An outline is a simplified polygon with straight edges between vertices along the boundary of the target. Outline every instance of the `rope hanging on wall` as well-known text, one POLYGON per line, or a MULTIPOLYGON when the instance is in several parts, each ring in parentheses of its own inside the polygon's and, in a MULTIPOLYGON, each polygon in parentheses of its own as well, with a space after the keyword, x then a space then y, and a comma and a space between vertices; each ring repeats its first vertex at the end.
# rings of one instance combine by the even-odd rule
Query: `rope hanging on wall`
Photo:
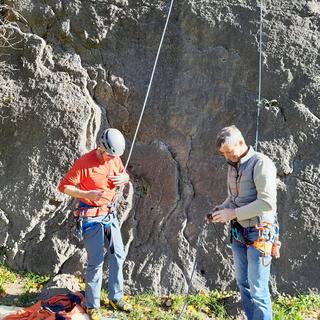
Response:
POLYGON ((260 17, 259 46, 259 70, 258 75, 259 73, 258 80, 258 92, 257 107, 256 126, 255 141, 255 145, 254 147, 257 152, 259 137, 259 132, 260 112, 261 105, 262 103, 261 98, 262 78, 262 44, 263 20, 263 0, 261 0, 260 3, 260 17))
POLYGON ((171 0, 171 1, 168 12, 166 21, 162 35, 158 49, 153 68, 148 87, 147 91, 140 116, 134 136, 131 146, 130 150, 125 166, 124 171, 126 170, 131 157, 132 153, 135 143, 138 131, 139 131, 140 126, 143 116, 147 102, 149 97, 150 91, 152 85, 155 72, 158 62, 159 57, 162 47, 164 39, 166 34, 168 23, 170 19, 171 14, 174 1, 175 0, 171 0))
POLYGON ((278 105, 278 101, 274 99, 270 101, 264 98, 263 99, 261 98, 262 88, 262 68, 263 50, 262 45, 263 47, 263 39, 262 41, 263 35, 263 0, 261 0, 260 3, 260 19, 259 40, 259 61, 258 82, 258 90, 257 109, 256 124, 255 143, 254 148, 256 152, 258 148, 259 136, 260 112, 261 108, 262 107, 275 107, 278 105))
MULTIPOLYGON (((155 72, 157 67, 158 61, 167 29, 169 20, 170 20, 172 10, 173 6, 174 0, 171 0, 165 24, 162 35, 157 52, 150 79, 148 86, 147 92, 145 97, 143 105, 138 122, 134 136, 126 163, 124 167, 124 171, 126 171, 128 165, 131 158, 132 152, 135 145, 136 140, 137 136, 141 123, 147 103, 152 85, 155 72)), ((120 186, 117 191, 115 196, 110 206, 116 210, 123 193, 124 186, 120 186)))

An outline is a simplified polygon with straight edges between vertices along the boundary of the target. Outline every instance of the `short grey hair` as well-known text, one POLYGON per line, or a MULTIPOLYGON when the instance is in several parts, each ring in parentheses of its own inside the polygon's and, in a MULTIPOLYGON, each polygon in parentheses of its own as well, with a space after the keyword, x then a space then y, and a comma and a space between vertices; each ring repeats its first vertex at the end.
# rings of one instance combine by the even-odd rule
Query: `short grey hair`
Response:
POLYGON ((240 141, 242 139, 244 140, 243 136, 241 132, 235 125, 230 125, 232 126, 224 127, 217 135, 215 145, 218 151, 223 145, 233 145, 240 141))

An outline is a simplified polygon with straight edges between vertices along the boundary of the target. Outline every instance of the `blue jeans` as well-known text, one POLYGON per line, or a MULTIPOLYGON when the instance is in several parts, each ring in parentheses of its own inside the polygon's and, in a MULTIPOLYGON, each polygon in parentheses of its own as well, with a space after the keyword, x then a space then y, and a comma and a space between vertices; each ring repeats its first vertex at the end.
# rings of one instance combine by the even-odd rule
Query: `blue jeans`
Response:
MULTIPOLYGON (((237 284, 239 288, 243 307, 248 320, 272 320, 272 307, 269 289, 269 282, 271 257, 264 257, 264 263, 262 257, 262 253, 253 246, 248 246, 234 239, 232 241, 232 249, 234 261, 236 278, 237 284)), ((258 231, 253 226, 248 228, 244 228, 243 232, 244 237, 251 241, 258 239, 258 231)))
POLYGON ((100 308, 100 300, 102 281, 103 266, 105 251, 105 247, 107 248, 109 261, 109 271, 108 294, 108 298, 111 300, 120 300, 123 296, 123 274, 122 270, 125 257, 125 253, 118 220, 116 216, 113 216, 107 225, 101 221, 104 217, 90 218, 85 218, 83 222, 84 225, 90 221, 90 223, 86 229, 83 236, 85 249, 87 250, 88 262, 85 283, 86 281, 85 296, 86 304, 87 308, 100 308))

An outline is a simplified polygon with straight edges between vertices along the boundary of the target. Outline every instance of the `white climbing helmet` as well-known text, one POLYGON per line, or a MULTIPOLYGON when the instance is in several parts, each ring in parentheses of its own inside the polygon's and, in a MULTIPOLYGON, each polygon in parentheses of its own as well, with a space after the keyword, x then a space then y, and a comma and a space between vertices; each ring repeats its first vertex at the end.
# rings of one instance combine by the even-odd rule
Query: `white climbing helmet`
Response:
POLYGON ((106 150, 108 154, 115 156, 120 156, 124 153, 125 149, 125 141, 124 137, 120 131, 114 128, 109 128, 104 131, 101 136, 100 141, 106 150))

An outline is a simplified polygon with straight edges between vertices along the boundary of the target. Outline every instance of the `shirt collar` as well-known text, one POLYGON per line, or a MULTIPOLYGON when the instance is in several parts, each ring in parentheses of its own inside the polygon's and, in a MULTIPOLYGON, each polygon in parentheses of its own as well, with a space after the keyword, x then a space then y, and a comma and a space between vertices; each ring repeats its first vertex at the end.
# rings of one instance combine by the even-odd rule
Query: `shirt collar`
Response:
POLYGON ((240 159, 239 163, 242 164, 249 160, 253 155, 254 157, 255 152, 252 146, 249 146, 249 149, 246 155, 240 159))

